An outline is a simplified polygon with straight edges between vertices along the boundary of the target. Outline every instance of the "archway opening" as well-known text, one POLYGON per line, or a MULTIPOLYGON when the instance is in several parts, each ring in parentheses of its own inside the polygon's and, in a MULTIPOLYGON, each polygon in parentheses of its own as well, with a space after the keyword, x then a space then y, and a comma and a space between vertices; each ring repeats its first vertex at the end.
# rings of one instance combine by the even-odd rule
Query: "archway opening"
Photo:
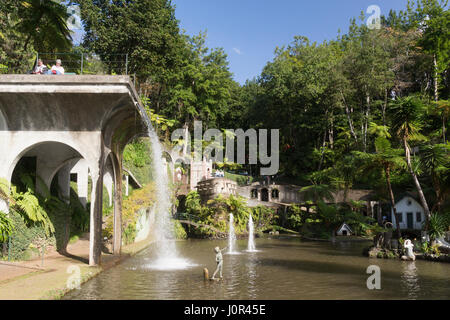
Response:
POLYGON ((266 202, 270 201, 269 200, 269 194, 268 189, 265 188, 261 190, 261 201, 266 202))
MULTIPOLYGON (((17 260, 34 258, 41 255, 43 249, 47 253, 54 251, 67 255, 67 246, 70 240, 75 241, 82 237, 89 229, 90 216, 89 211, 89 206, 81 203, 77 190, 70 181, 76 177, 71 174, 71 170, 82 157, 80 153, 70 146, 62 143, 49 141, 36 144, 27 148, 15 158, 11 170, 11 184, 16 187, 16 197, 30 204, 20 210, 12 210, 12 215, 23 220, 25 225, 21 224, 12 240, 11 248, 15 250, 14 255, 17 260), (40 212, 40 218, 36 219, 36 212, 40 212)), ((86 254, 90 253, 88 237, 85 244, 86 254)), ((86 263, 88 261, 79 255, 73 256, 86 263)))

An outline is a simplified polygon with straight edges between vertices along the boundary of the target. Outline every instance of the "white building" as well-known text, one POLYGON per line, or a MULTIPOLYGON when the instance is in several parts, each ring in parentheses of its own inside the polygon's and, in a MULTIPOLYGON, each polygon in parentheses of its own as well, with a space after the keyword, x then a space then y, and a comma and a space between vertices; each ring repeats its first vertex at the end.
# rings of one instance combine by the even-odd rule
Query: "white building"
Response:
POLYGON ((336 235, 341 236, 351 236, 353 233, 352 229, 345 223, 343 223, 336 231, 336 235))
MULTIPOLYGON (((395 207, 397 212, 397 216, 399 216, 399 221, 400 229, 410 229, 421 230, 423 223, 425 220, 425 216, 423 207, 413 198, 410 196, 404 196, 401 200, 396 203, 395 207)), ((393 213, 393 208, 391 211, 391 219, 394 229, 396 228, 396 219, 393 213)))

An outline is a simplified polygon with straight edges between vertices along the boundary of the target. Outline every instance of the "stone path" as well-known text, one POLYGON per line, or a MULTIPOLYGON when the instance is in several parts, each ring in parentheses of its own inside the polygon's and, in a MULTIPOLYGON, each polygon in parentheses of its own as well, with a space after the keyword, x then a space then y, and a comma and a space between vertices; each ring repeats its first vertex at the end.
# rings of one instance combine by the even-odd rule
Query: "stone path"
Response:
POLYGON ((20 262, 0 262, 0 300, 16 300, 57 299, 67 292, 67 281, 73 274, 73 268, 79 267, 82 282, 86 281, 100 272, 109 268, 115 265, 125 258, 141 250, 150 244, 150 240, 146 240, 123 248, 123 253, 120 257, 109 254, 102 254, 102 262, 101 267, 91 267, 88 265, 89 247, 89 242, 88 238, 82 238, 75 243, 69 245, 67 250, 69 254, 65 256, 61 255, 56 252, 48 253, 44 258, 44 266, 41 268, 41 259, 39 258, 30 261, 20 262))

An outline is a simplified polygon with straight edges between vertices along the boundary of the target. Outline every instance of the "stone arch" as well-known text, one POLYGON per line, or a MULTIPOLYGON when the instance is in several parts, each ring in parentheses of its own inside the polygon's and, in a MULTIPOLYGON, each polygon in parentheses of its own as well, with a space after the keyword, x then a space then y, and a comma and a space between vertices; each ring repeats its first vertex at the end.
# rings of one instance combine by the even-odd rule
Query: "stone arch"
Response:
POLYGON ((84 159, 81 157, 77 157, 66 160, 57 167, 55 168, 49 178, 50 183, 53 180, 55 176, 63 167, 68 166, 69 166, 71 170, 72 168, 76 163, 82 159, 84 159))
MULTIPOLYGON (((14 170, 19 160, 29 152, 34 149, 40 146, 47 144, 53 144, 64 145, 70 148, 79 154, 80 158, 88 159, 83 151, 79 150, 76 145, 66 141, 50 140, 43 140, 38 142, 32 141, 25 145, 10 158, 6 180, 10 181, 14 170)), ((73 159, 64 159, 67 160, 74 160, 73 159)), ((57 164, 60 165, 62 164, 57 164)))

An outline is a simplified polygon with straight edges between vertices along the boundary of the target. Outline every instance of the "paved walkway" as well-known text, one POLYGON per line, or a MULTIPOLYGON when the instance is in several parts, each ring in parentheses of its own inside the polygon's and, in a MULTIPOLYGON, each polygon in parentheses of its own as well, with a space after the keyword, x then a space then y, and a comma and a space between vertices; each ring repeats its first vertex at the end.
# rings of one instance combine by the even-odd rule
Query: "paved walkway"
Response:
POLYGON ((67 250, 69 254, 65 256, 61 255, 56 252, 48 253, 44 258, 44 266, 42 267, 40 258, 34 260, 22 262, 0 262, 0 300, 18 300, 55 299, 59 298, 67 292, 67 281, 74 273, 74 266, 79 268, 82 282, 86 281, 100 272, 109 268, 115 265, 125 258, 143 249, 149 245, 151 241, 147 240, 127 246, 122 249, 123 253, 120 257, 109 254, 102 254, 101 263, 101 267, 91 267, 88 265, 89 247, 89 242, 88 238, 82 238, 75 243, 69 245, 67 250))

